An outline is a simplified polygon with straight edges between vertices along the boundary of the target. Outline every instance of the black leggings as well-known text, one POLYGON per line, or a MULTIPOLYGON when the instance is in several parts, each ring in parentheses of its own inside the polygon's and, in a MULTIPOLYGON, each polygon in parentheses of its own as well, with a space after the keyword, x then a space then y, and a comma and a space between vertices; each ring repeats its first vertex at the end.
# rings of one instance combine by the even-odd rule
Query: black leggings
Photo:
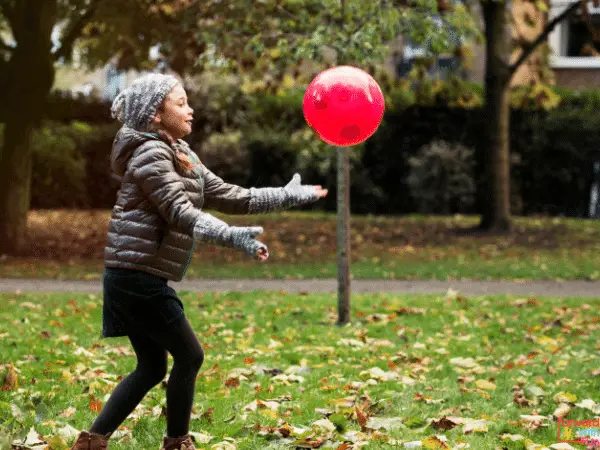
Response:
POLYGON ((167 350, 172 356, 174 361, 167 387, 167 435, 172 438, 186 435, 189 430, 189 424, 194 394, 196 377, 204 360, 203 349, 185 316, 183 316, 164 329, 152 331, 152 335, 132 334, 128 335, 137 357, 137 365, 135 370, 119 383, 99 414, 89 431, 94 433, 105 434, 115 431, 143 399, 147 392, 163 380, 167 372, 167 350))

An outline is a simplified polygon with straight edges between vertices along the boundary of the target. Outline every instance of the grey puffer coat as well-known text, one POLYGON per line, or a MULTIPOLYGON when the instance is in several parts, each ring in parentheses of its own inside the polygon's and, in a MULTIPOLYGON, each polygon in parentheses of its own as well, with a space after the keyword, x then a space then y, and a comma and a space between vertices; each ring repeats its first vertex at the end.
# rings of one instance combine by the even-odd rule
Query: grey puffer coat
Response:
POLYGON ((193 232, 201 208, 209 208, 229 214, 248 214, 251 194, 249 189, 226 183, 206 168, 183 140, 178 140, 175 145, 170 145, 154 134, 140 132, 124 126, 116 135, 111 154, 111 168, 121 179, 121 184, 108 229, 108 241, 104 253, 105 267, 137 269, 174 281, 180 281, 184 276, 194 251, 195 243, 193 232), (197 166, 195 170, 184 170, 176 161, 176 151, 183 151, 197 166))

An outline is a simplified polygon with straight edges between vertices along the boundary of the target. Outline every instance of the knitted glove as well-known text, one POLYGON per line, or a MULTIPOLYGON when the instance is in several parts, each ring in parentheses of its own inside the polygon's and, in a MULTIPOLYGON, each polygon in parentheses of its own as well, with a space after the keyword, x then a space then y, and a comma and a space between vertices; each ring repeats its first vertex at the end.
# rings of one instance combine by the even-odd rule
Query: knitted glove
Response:
POLYGON ((251 196, 249 207, 249 214, 265 213, 311 203, 316 202, 319 198, 316 191, 316 186, 308 185, 301 185, 301 177, 297 172, 285 187, 271 188, 273 187, 259 188, 250 188, 251 196))
POLYGON ((262 227, 240 227, 230 226, 216 217, 200 211, 200 217, 196 222, 194 228, 194 238, 201 241, 238 249, 245 251, 250 256, 257 257, 257 253, 260 248, 268 249, 264 244, 253 239, 264 231, 262 227))

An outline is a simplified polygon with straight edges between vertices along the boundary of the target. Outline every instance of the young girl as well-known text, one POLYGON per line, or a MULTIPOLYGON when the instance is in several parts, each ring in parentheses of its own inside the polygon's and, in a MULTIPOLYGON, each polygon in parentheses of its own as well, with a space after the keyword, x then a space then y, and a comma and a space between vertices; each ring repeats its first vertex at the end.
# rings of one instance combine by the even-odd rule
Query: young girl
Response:
POLYGON ((183 278, 198 241, 239 249, 262 262, 269 257, 268 248, 254 238, 263 232, 262 227, 241 227, 231 226, 202 210, 213 209, 229 214, 258 214, 315 202, 328 194, 319 186, 303 186, 297 173, 284 188, 246 188, 226 183, 203 165, 182 138, 191 132, 193 113, 181 82, 171 75, 149 74, 138 79, 115 99, 111 109, 113 116, 124 124, 115 138, 111 155, 111 167, 122 180, 109 225, 103 279, 103 337, 128 336, 137 357, 137 368, 120 382, 89 430, 81 432, 71 450, 105 450, 110 437, 150 390, 164 379, 167 369, 167 351, 172 355, 174 362, 167 386, 167 435, 163 440, 162 450, 195 450, 188 432, 196 378, 204 359, 203 349, 185 316, 183 305, 174 289, 167 284, 168 280, 179 281, 183 278))

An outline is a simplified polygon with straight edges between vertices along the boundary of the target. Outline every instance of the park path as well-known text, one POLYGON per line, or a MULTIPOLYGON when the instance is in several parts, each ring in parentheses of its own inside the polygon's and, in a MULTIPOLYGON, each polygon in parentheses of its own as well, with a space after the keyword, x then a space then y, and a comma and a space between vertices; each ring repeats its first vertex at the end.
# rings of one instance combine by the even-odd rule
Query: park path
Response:
MULTIPOLYGON (((579 297, 600 298, 600 282, 579 280, 567 281, 529 281, 521 282, 502 280, 451 280, 447 281, 435 280, 351 280, 351 293, 365 293, 382 292, 404 294, 444 294, 450 289, 456 290, 462 295, 470 296, 500 294, 530 296, 579 297)), ((246 292, 255 290, 276 291, 285 291, 291 293, 307 292, 324 293, 337 293, 337 279, 278 280, 266 279, 243 279, 229 280, 207 279, 190 280, 169 284, 176 290, 225 292, 230 291, 246 292)), ((0 292, 102 292, 102 281, 11 279, 0 279, 0 292)))

